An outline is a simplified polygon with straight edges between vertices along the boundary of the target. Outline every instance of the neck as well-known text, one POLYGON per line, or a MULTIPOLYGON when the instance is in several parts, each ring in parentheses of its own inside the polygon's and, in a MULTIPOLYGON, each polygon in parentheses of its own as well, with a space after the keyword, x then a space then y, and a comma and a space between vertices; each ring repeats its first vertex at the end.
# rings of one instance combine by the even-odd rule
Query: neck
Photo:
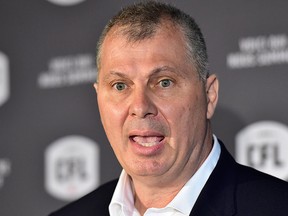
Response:
POLYGON ((159 186, 152 187, 149 185, 145 184, 141 184, 141 182, 133 182, 134 190, 134 192, 135 208, 139 211, 140 215, 143 215, 148 208, 162 208, 166 206, 171 202, 181 189, 184 185, 185 183, 180 184, 172 186, 159 187, 159 186))
POLYGON ((206 139, 206 144, 200 145, 200 148, 195 148, 193 154, 198 155, 187 162, 186 166, 180 170, 176 170, 176 173, 171 174, 171 173, 161 176, 133 176, 131 181, 134 192, 135 207, 142 216, 148 208, 162 208, 168 205, 174 198, 182 188, 196 172, 205 160, 209 154, 212 148, 212 135, 208 143, 206 139))

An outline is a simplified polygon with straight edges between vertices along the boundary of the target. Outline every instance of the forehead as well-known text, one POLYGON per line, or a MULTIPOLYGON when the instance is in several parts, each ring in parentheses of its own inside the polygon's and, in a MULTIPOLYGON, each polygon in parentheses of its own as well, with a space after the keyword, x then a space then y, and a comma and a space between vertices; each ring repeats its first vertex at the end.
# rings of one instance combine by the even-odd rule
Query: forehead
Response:
POLYGON ((112 71, 118 71, 123 72, 130 76, 135 76, 139 72, 144 76, 149 76, 149 73, 157 68, 161 68, 165 67, 172 68, 179 74, 180 73, 187 78, 196 78, 195 76, 199 77, 197 70, 194 63, 189 54, 187 42, 184 37, 184 35, 179 26, 168 22, 157 27, 157 29, 152 36, 141 40, 136 40, 134 41, 128 40, 126 35, 124 35, 119 27, 113 26, 104 39, 100 50, 100 54, 97 61, 98 67, 97 81, 99 82, 101 78, 103 78, 112 71))
POLYGON ((109 34, 112 35, 121 35, 125 37, 130 41, 132 42, 144 40, 152 37, 161 32, 170 33, 172 34, 176 32, 180 32, 181 29, 179 24, 176 23, 168 17, 166 20, 164 17, 159 19, 159 22, 154 23, 152 22, 147 21, 146 23, 140 23, 137 21, 134 23, 120 25, 122 24, 117 24, 110 29, 107 35, 109 34))
MULTIPOLYGON (((125 55, 121 57, 125 57, 127 59, 131 56, 131 52, 140 52, 142 51, 145 56, 141 56, 144 58, 148 54, 153 55, 151 54, 159 55, 159 57, 163 55, 167 57, 174 55, 175 61, 181 57, 183 61, 187 62, 188 58, 186 42, 185 42, 183 33, 180 29, 180 27, 170 22, 166 22, 156 27, 156 31, 151 35, 144 38, 135 37, 127 35, 127 26, 124 31, 121 27, 115 26, 109 31, 104 40, 101 49, 101 63, 106 63, 107 58, 114 61, 117 56, 118 58, 120 53, 125 55)), ((133 30, 128 33, 133 34, 133 30)))
MULTIPOLYGON (((144 43, 150 40, 159 40, 159 38, 164 38, 176 41, 183 43, 182 46, 183 46, 186 40, 184 34, 180 25, 176 24, 168 19, 167 20, 161 19, 163 20, 156 24, 145 24, 142 26, 136 22, 135 24, 127 25, 116 25, 111 28, 107 33, 104 39, 102 48, 108 44, 118 39, 119 39, 128 44, 137 44, 144 43)), ((119 40, 116 42, 119 43, 119 40)))

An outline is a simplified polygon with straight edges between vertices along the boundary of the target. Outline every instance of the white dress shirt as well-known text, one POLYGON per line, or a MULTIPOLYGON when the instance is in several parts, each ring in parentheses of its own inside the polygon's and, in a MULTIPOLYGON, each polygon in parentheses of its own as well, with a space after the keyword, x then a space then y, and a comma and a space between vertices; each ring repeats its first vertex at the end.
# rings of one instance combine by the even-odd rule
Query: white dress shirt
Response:
MULTIPOLYGON (((221 149, 217 139, 215 135, 213 135, 214 142, 213 147, 210 153, 207 158, 201 166, 197 171, 183 187, 170 203, 166 207, 162 208, 150 208, 145 212, 144 216, 150 216, 154 215, 161 216, 188 216, 190 213, 200 193, 217 163, 220 155, 221 149)), ((134 206, 134 195, 132 190, 130 178, 123 169, 116 187, 111 201, 109 206, 109 210, 110 216, 141 216, 137 210, 134 206)))

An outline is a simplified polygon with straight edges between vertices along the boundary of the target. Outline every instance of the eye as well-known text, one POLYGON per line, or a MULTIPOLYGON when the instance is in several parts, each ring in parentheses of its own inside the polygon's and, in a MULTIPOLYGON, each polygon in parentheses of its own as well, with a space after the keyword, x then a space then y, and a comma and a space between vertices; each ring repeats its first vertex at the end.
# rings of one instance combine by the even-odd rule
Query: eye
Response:
POLYGON ((116 90, 121 91, 127 88, 126 84, 121 82, 120 82, 113 84, 113 86, 116 90))
POLYGON ((169 87, 172 83, 172 81, 168 79, 164 79, 159 82, 159 83, 161 87, 165 88, 169 87))

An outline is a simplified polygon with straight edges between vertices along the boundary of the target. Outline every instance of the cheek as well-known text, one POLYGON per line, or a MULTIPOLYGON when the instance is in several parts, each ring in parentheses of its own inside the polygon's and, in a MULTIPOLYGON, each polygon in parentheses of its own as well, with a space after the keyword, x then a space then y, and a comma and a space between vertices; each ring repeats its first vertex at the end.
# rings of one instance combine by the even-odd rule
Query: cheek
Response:
POLYGON ((165 106, 162 107, 161 112, 167 122, 169 126, 170 134, 170 138, 171 138, 173 142, 178 142, 180 138, 184 136, 184 134, 189 128, 191 116, 191 112, 190 110, 191 108, 182 102, 178 102, 174 103, 172 101, 169 105, 165 106))
POLYGON ((123 105, 119 106, 120 105, 115 104, 109 100, 109 97, 107 97, 103 96, 98 99, 98 105, 102 123, 106 133, 109 139, 114 134, 119 137, 119 133, 123 125, 124 120, 126 111, 123 105))
POLYGON ((197 132, 206 120, 206 110, 205 103, 197 97, 193 100, 191 100, 191 98, 182 101, 178 101, 178 103, 174 103, 170 105, 171 106, 165 108, 164 112, 167 120, 168 121, 170 126, 171 134, 173 137, 177 137, 177 139, 180 139, 190 137, 197 132))

